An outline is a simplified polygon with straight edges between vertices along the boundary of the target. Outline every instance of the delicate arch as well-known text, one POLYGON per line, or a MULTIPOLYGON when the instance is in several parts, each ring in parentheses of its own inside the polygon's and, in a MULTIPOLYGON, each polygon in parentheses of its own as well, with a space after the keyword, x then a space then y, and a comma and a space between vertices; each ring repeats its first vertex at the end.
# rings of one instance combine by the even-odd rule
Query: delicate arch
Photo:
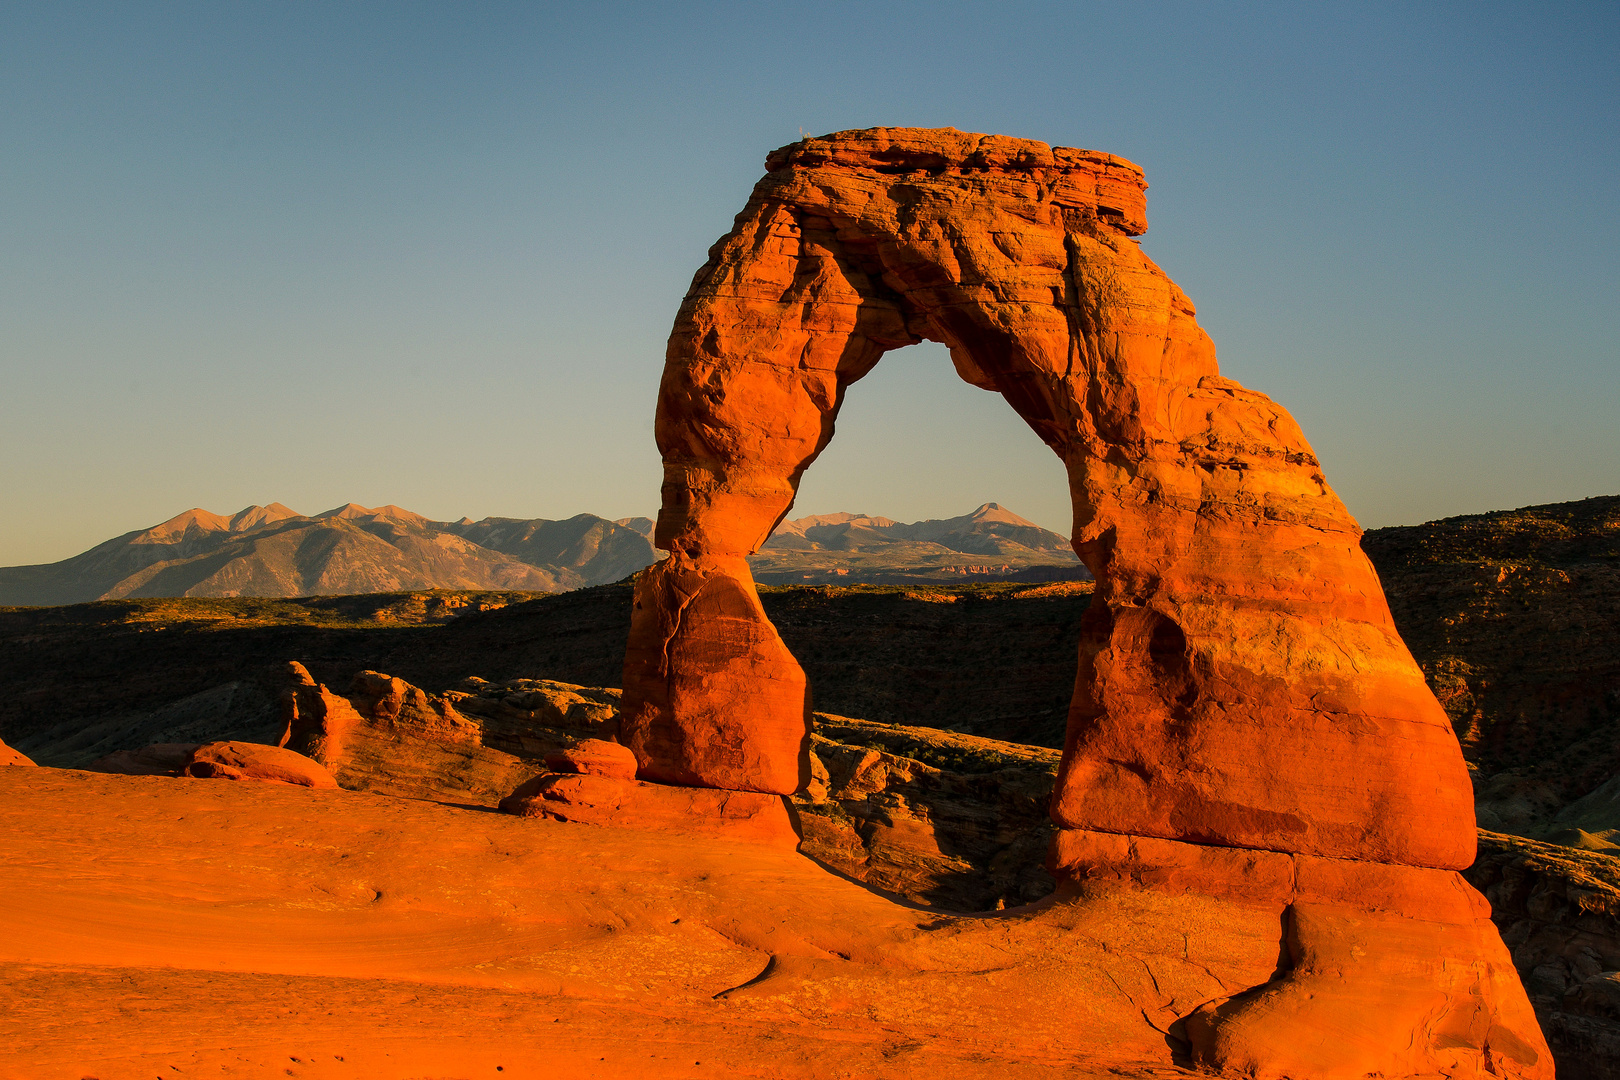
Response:
POLYGON ((790 509, 801 475, 830 440, 843 394, 891 349, 926 339, 944 343, 965 380, 1000 393, 1066 464, 1074 502, 1074 546, 1099 583, 1086 623, 1053 819, 1072 835, 1122 834, 1434 867, 1465 868, 1473 858, 1472 796, 1455 735, 1397 634, 1353 520, 1327 485, 1299 428, 1279 405, 1218 375, 1214 349, 1186 297, 1133 242, 1145 228, 1145 183, 1138 167, 1109 155, 947 130, 874 129, 805 140, 772 154, 747 206, 694 279, 669 341, 655 428, 666 471, 656 542, 672 556, 642 577, 625 668, 624 734, 648 780, 787 794, 805 783, 809 701, 803 673, 763 614, 745 561, 790 509))

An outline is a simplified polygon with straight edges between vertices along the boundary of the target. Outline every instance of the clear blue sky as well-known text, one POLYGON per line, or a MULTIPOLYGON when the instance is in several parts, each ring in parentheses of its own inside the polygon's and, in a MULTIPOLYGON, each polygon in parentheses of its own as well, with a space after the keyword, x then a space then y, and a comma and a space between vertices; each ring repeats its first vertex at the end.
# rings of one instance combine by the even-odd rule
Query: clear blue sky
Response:
MULTIPOLYGON (((436 518, 652 514, 660 478, 650 427, 664 339, 690 276, 742 206, 769 150, 807 134, 874 125, 952 126, 1109 151, 1141 163, 1151 183, 1146 249, 1195 300, 1227 374, 1276 398, 1296 414, 1349 507, 1367 527, 1620 491, 1620 5, 1606 4, 1045 4, 997 3, 606 4, 212 3, 9 4, 0 11, 0 565, 55 560, 196 505, 224 513, 276 499, 308 513, 349 501, 398 504, 436 518)), ((1070 519, 1060 466, 997 398, 958 382, 937 347, 894 352, 849 396, 837 441, 807 477, 796 514, 854 510, 905 519, 950 516, 992 500, 1065 533, 1070 519)))

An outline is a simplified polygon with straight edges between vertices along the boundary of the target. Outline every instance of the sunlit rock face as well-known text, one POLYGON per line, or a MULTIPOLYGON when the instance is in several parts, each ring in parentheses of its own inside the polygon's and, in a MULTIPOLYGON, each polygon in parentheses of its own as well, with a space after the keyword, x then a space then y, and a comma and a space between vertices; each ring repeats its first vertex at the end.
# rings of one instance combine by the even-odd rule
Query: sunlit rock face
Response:
POLYGON ((683 305, 670 340, 656 423, 667 471, 656 542, 675 556, 646 577, 633 633, 625 702, 645 772, 688 783, 789 792, 803 783, 804 682, 755 601, 743 557, 757 550, 791 505, 799 478, 830 440, 843 394, 891 349, 926 339, 944 342, 967 381, 1000 392, 1069 467, 1076 548, 1100 583, 1082 658, 1054 818, 1069 827, 1445 868, 1466 868, 1474 853, 1469 783, 1455 736, 1396 632, 1353 520, 1331 490, 1298 427, 1280 406, 1219 376, 1212 342, 1196 324, 1191 303, 1133 241, 1145 228, 1145 181, 1138 167, 1109 155, 947 130, 876 129, 809 140, 776 152, 734 230, 716 245, 683 305))
POLYGON ((946 130, 870 129, 805 140, 772 153, 747 205, 697 274, 670 336, 655 425, 666 473, 655 543, 671 555, 640 578, 627 653, 621 731, 644 780, 786 795, 807 785, 810 688, 763 612, 746 563, 791 508, 800 478, 831 439, 844 394, 891 349, 927 340, 944 343, 964 380, 1001 395, 1066 464, 1074 506, 1073 546, 1098 582, 1082 638, 1066 743, 1050 811, 1059 831, 1050 866, 1072 896, 1105 887, 1199 893, 1276 914, 1280 963, 1272 980, 1186 1007, 1171 1033, 1196 1063, 1261 1075, 1391 1075, 1481 1068, 1504 1075, 1551 1076, 1551 1060, 1482 900, 1456 874, 1475 854, 1471 791, 1457 739, 1398 634, 1354 523, 1286 410, 1223 376, 1189 299, 1136 245, 1146 226, 1142 170, 1108 154, 946 130))
POLYGON ((19 766, 34 767, 36 763, 20 752, 0 741, 0 766, 19 766))

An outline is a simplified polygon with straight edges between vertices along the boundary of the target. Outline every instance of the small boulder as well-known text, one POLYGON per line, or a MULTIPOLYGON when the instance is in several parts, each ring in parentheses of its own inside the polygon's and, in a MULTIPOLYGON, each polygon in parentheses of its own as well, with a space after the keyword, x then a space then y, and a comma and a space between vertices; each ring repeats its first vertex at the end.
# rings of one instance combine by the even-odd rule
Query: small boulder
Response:
POLYGON ((9 766, 15 766, 36 767, 36 763, 20 752, 8 746, 0 740, 0 767, 9 766))
POLYGON ((508 795, 499 801, 498 809, 503 812, 520 816, 530 816, 529 810, 534 800, 538 798, 542 789, 554 782, 559 774, 547 772, 535 775, 521 784, 508 795))
POLYGON ((635 755, 629 748, 616 743, 598 739, 583 739, 573 746, 555 751, 545 756, 543 761, 546 768, 557 773, 596 775, 614 779, 635 780, 638 766, 635 755))
POLYGON ((98 759, 87 767, 88 771, 125 775, 153 775, 178 776, 191 760, 192 753, 198 749, 199 744, 174 743, 160 743, 133 750, 119 750, 98 759))
POLYGON ((203 744, 194 750, 182 771, 186 777, 275 782, 314 788, 339 788, 336 779, 319 763, 292 750, 259 744, 231 741, 203 744))

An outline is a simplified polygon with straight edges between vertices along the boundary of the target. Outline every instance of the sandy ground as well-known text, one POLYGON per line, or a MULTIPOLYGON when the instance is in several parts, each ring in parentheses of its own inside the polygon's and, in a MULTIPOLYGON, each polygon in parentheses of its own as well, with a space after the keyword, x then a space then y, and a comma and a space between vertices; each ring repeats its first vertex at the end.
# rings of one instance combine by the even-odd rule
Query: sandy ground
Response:
POLYGON ((1276 928, 1229 912, 1190 912, 1182 897, 1171 933, 1140 896, 1060 902, 981 916, 948 916, 893 903, 793 852, 750 844, 566 824, 355 793, 236 782, 112 776, 61 770, 0 769, 0 1077, 565 1077, 830 1077, 1178 1075, 1161 1027, 1209 997, 1265 979, 1276 928), (1199 953, 1250 957, 1215 971, 1184 958, 1199 953))

